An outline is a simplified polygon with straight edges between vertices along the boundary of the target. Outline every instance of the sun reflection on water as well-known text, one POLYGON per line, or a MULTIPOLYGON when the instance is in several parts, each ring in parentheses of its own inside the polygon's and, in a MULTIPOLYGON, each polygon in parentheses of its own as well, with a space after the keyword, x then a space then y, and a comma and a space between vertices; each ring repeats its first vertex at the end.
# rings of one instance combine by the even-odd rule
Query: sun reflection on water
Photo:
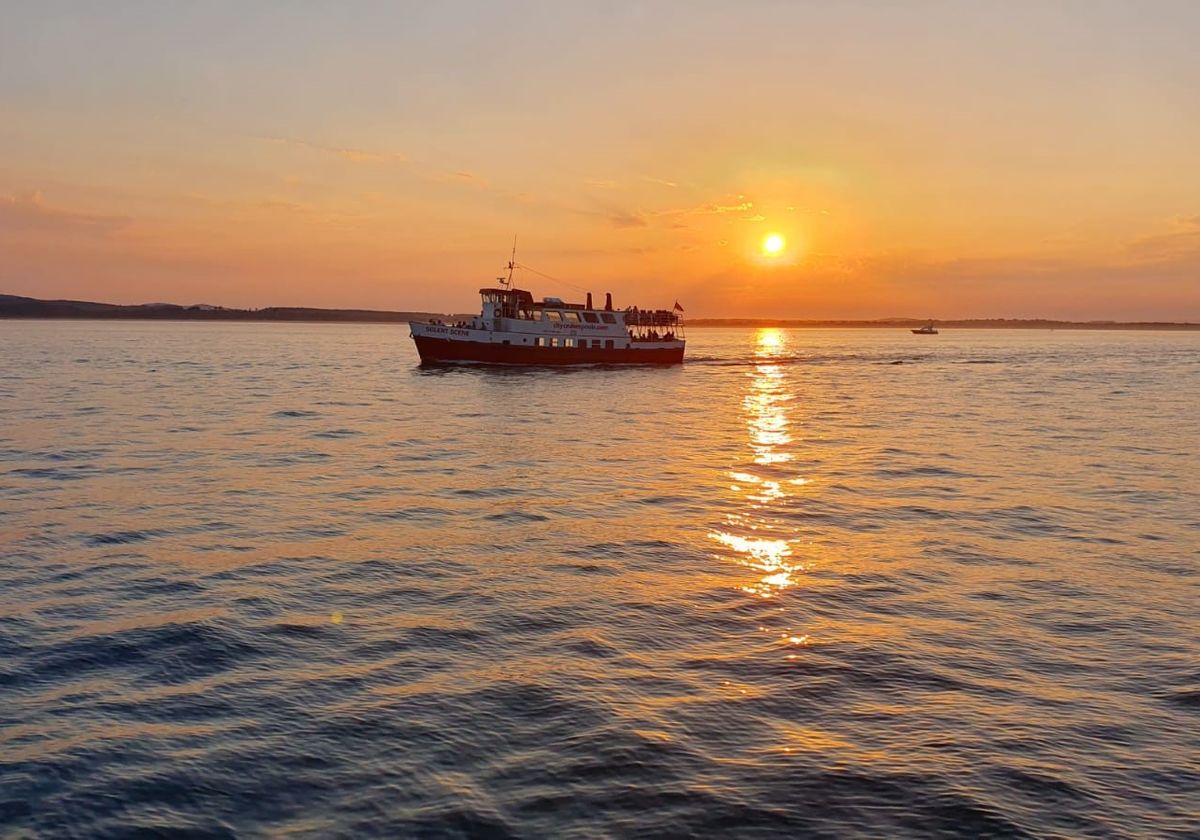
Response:
POLYGON ((735 561, 762 574, 755 581, 742 587, 747 593, 768 599, 795 585, 794 575, 804 568, 792 558, 792 541, 773 533, 771 508, 787 498, 790 488, 805 483, 805 479, 780 475, 791 460, 790 408, 793 398, 786 370, 778 361, 786 350, 786 336, 776 328, 758 331, 755 352, 756 362, 750 374, 749 390, 743 401, 753 464, 761 469, 733 469, 729 474, 735 483, 730 485, 730 491, 740 494, 747 504, 744 513, 727 516, 724 530, 714 530, 709 536, 733 552, 735 561))

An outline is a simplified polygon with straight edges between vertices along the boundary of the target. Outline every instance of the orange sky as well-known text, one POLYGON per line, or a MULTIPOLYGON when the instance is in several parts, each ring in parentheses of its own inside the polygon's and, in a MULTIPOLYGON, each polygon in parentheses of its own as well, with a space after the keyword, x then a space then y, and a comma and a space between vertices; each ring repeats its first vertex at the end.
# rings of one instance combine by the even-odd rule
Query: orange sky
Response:
POLYGON ((536 295, 582 296, 574 287, 614 292, 619 305, 685 306, 689 316, 874 317, 1035 317, 1200 320, 1200 56, 1191 41, 1200 27, 1200 3, 942 3, 664 3, 445 3, 431 9, 362 1, 330 9, 293 3, 163 5, 123 2, 71 8, 8 4, 0 20, 0 292, 133 303, 152 301, 257 306, 278 304, 461 311, 477 307, 476 289, 495 278, 517 234, 520 260, 566 282, 520 277, 536 295), (764 257, 761 242, 774 231, 788 242, 780 255, 764 257))

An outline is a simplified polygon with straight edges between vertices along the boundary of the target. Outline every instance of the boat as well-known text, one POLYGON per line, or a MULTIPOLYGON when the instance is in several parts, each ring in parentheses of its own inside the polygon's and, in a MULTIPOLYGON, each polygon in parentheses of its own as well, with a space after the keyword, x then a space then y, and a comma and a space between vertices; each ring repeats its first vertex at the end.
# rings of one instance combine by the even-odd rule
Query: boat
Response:
POLYGON ((410 333, 423 364, 477 363, 482 364, 540 366, 587 365, 670 365, 682 363, 686 344, 679 302, 671 309, 614 308, 611 293, 606 293, 604 307, 594 307, 591 292, 587 292, 585 303, 568 303, 557 297, 544 297, 538 302, 528 290, 512 288, 512 272, 517 266, 515 259, 508 264, 509 276, 497 278, 497 286, 479 289, 482 302, 480 315, 448 324, 436 318, 426 322, 410 321, 410 333))
POLYGON ((931 320, 924 326, 919 328, 915 328, 910 331, 914 334, 923 335, 935 335, 939 333, 931 320))

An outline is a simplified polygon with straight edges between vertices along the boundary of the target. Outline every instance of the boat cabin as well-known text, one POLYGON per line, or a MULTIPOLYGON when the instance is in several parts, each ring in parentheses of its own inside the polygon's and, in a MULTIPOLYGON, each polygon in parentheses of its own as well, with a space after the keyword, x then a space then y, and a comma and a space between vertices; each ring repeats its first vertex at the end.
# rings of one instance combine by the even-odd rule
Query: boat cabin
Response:
POLYGON ((533 311, 534 305, 532 294, 526 290, 495 288, 485 288, 480 290, 483 306, 483 317, 500 317, 515 318, 526 317, 518 313, 533 311))
POLYGON ((640 310, 636 306, 614 311, 611 293, 606 293, 604 309, 595 309, 590 291, 585 303, 568 303, 557 297, 544 297, 537 302, 527 290, 498 287, 480 288, 482 303, 481 318, 495 329, 521 329, 515 325, 502 326, 500 319, 530 322, 540 325, 539 329, 551 331, 576 327, 583 329, 613 327, 623 332, 633 341, 647 342, 682 339, 682 318, 673 310, 640 310))

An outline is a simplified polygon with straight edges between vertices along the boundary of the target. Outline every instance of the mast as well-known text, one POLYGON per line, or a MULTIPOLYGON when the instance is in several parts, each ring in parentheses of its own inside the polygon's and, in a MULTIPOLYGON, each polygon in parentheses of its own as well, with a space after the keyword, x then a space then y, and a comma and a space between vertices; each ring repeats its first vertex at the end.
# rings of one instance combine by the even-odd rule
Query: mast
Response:
POLYGON ((515 261, 515 255, 517 239, 516 235, 514 235, 514 239, 511 258, 507 265, 508 273, 505 285, 507 289, 511 289, 513 272, 516 266, 515 261))

